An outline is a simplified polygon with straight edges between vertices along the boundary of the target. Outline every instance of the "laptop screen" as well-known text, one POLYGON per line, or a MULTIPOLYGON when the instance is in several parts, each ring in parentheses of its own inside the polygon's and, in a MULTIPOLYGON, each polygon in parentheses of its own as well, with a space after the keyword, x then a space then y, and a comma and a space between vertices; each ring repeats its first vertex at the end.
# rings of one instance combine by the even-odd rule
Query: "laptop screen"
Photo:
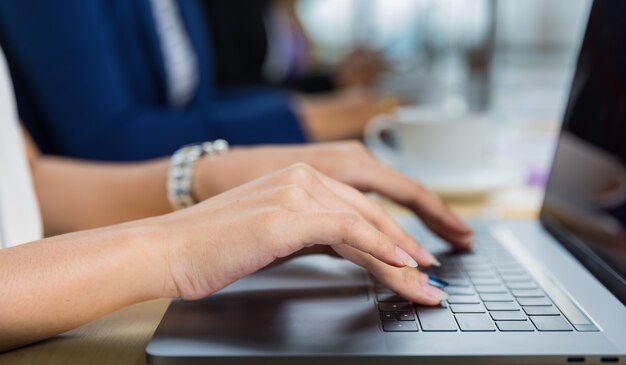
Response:
POLYGON ((596 0, 593 4, 570 93, 560 137, 540 219, 580 261, 626 305, 626 0, 596 0))

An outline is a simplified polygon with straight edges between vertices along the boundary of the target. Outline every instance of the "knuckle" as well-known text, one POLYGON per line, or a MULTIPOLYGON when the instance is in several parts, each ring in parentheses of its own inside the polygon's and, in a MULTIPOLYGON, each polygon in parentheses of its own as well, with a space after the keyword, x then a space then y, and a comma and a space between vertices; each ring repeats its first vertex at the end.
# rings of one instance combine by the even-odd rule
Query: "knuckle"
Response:
POLYGON ((373 202, 371 204, 371 208, 376 218, 379 218, 388 217, 387 209, 386 211, 379 203, 373 202))
POLYGON ((390 229, 394 229, 393 223, 386 210, 378 204, 374 203, 371 206, 371 215, 368 219, 378 227, 384 227, 390 229))
POLYGON ((361 142, 357 141, 348 141, 343 143, 342 149, 339 149, 337 158, 342 158, 349 161, 357 161, 361 162, 365 161, 369 158, 369 154, 365 146, 361 142))
POLYGON ((299 203, 305 202, 309 197, 308 191, 301 186, 297 184, 289 184, 284 187, 280 192, 281 196, 285 202, 294 203, 292 202, 299 203))
POLYGON ((309 184, 316 179, 317 175, 315 169, 309 165, 305 163, 297 163, 292 165, 288 168, 286 172, 288 181, 294 183, 309 184))
POLYGON ((346 148, 354 153, 362 154, 367 152, 367 150, 364 145, 360 141, 354 140, 349 140, 351 141, 346 141, 345 144, 346 148))
POLYGON ((399 270, 400 274, 400 278, 399 282, 400 282, 402 287, 412 287, 417 286, 419 289, 421 286, 421 282, 418 280, 416 280, 415 273, 418 271, 404 268, 400 268, 399 270))
POLYGON ((339 227, 344 234, 348 234, 352 232, 356 227, 359 223, 361 219, 356 213, 350 212, 346 212, 341 215, 341 217, 338 221, 339 227))

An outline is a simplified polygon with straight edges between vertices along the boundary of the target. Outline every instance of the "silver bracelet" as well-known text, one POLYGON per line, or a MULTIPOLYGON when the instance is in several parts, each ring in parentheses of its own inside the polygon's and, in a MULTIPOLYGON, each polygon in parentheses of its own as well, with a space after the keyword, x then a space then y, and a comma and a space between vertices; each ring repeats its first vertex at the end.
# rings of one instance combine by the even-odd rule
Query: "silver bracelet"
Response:
POLYGON ((194 195, 192 190, 193 176, 197 162, 201 157, 224 154, 228 152, 229 148, 228 142, 222 139, 219 139, 214 141, 184 146, 176 151, 172 156, 168 170, 167 185, 168 199, 173 210, 178 210, 189 207, 197 203, 197 200, 194 195))

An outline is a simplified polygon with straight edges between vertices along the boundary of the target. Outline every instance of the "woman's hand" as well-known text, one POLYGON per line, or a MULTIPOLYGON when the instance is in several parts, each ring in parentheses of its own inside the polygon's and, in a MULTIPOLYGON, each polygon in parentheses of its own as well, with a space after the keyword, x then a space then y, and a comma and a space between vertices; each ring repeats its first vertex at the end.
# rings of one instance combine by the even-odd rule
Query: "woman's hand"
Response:
POLYGON ((336 82, 340 87, 369 86, 373 85, 382 74, 388 70, 389 66, 388 62, 382 53, 373 50, 365 47, 359 47, 346 54, 338 65, 336 73, 336 82))
POLYGON ((369 153, 361 143, 351 141, 347 142, 319 143, 305 146, 276 146, 236 148, 229 154, 201 160, 194 181, 194 189, 199 199, 205 199, 275 170, 300 162, 308 164, 327 176, 363 192, 376 192, 410 209, 434 232, 458 249, 467 249, 471 244, 471 230, 456 217, 438 197, 428 191, 417 182, 379 162, 369 153))
POLYGON ((350 88, 343 89, 329 94, 297 96, 293 98, 294 104, 303 128, 308 138, 312 141, 329 141, 360 137, 369 121, 381 112, 381 106, 386 99, 371 90, 361 87, 355 86, 350 88))
POLYGON ((413 266, 433 263, 432 257, 410 237, 383 211, 354 189, 331 179, 304 164, 298 164, 242 185, 188 209, 156 217, 100 229, 74 233, 0 250, 0 279, 0 304, 0 351, 49 337, 76 327, 128 305, 165 296, 195 299, 208 295, 244 276, 296 254, 332 251, 368 269, 391 289, 417 303, 436 304, 446 294, 428 285, 424 276, 413 266))
POLYGON ((164 249, 163 259, 168 279, 163 295, 195 300, 210 294, 249 274, 303 249, 323 251, 329 246, 339 254, 366 268, 393 289, 418 303, 435 304, 445 297, 444 293, 433 287, 429 287, 415 268, 417 264, 428 265, 433 264, 433 257, 419 246, 416 241, 403 231, 387 213, 353 188, 331 179, 305 164, 296 164, 280 171, 253 181, 208 200, 191 208, 150 220, 164 249), (405 276, 412 280, 397 280, 405 276))

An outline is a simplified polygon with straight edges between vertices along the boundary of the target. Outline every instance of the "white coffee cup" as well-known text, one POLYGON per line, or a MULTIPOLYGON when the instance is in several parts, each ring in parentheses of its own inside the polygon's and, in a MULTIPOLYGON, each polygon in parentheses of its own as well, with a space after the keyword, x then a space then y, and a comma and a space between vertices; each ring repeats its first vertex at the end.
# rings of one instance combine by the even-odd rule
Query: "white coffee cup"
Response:
POLYGON ((485 167, 485 159, 486 149, 492 125, 490 116, 483 114, 448 115, 443 112, 415 107, 404 107, 398 109, 394 115, 383 115, 375 117, 366 128, 365 135, 366 143, 373 153, 384 161, 389 163, 414 176, 443 177, 457 178, 466 174, 473 173, 485 167), (391 147, 380 137, 384 131, 392 134, 396 146, 391 147))

